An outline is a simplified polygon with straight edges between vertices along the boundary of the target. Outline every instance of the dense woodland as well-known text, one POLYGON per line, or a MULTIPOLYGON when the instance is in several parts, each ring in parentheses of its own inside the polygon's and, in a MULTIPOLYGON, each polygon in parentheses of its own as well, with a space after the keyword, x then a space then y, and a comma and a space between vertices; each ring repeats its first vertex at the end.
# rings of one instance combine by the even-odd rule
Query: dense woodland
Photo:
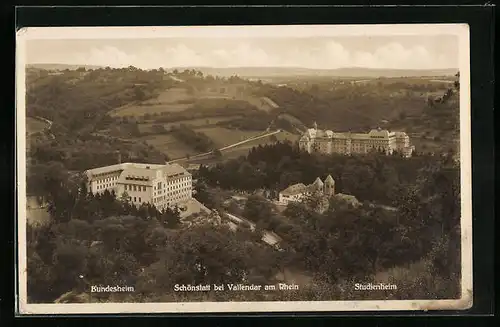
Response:
POLYGON ((329 79, 315 83, 291 83, 280 86, 261 83, 253 89, 255 95, 268 97, 280 105, 278 111, 287 113, 297 118, 307 126, 312 126, 313 122, 318 122, 321 128, 327 128, 340 131, 352 130, 357 131, 364 131, 379 126, 390 128, 400 128, 431 131, 438 131, 443 127, 445 132, 452 133, 458 129, 459 116, 458 94, 459 86, 457 73, 454 84, 437 84, 416 78, 398 79, 369 79, 360 83, 344 81, 337 81, 329 79))
MULTIPOLYGON (((460 292, 460 190, 459 169, 451 152, 444 156, 432 156, 421 152, 409 159, 397 155, 387 156, 376 153, 360 156, 312 155, 298 151, 296 145, 287 142, 253 148, 246 156, 221 163, 211 168, 201 167, 197 175, 197 199, 208 207, 240 214, 258 224, 256 233, 243 229, 234 232, 224 225, 204 224, 188 227, 181 223, 178 209, 159 212, 151 206, 134 207, 108 193, 98 196, 85 193, 79 172, 85 169, 117 163, 119 153, 123 161, 163 163, 168 156, 143 143, 126 141, 141 135, 135 119, 110 117, 105 113, 117 106, 154 97, 158 90, 181 83, 167 78, 162 70, 142 71, 131 67, 124 69, 77 70, 54 76, 41 72, 28 76, 27 113, 32 116, 41 116, 54 121, 50 131, 28 141, 27 193, 41 196, 48 202, 51 221, 48 225, 27 227, 28 301, 40 303, 53 302, 64 294, 70 294, 69 302, 102 301, 149 302, 153 301, 302 300, 391 299, 416 299, 457 298, 460 292), (337 192, 353 195, 363 204, 357 208, 332 199, 327 211, 320 213, 316 209, 319 200, 313 196, 303 204, 291 204, 281 213, 265 198, 251 195, 242 208, 226 207, 220 194, 226 191, 253 191, 261 188, 276 192, 294 183, 311 184, 317 176, 323 179, 329 174, 335 179, 337 192), (298 271, 313 278, 294 292, 241 292, 177 293, 172 290, 174 284, 240 283, 274 284, 289 270, 298 271), (372 292, 354 292, 352 283, 385 280, 398 285, 398 291, 372 292), (88 295, 90 285, 134 285, 135 293, 88 295), (262 230, 272 230, 283 239, 281 252, 259 241, 262 230), (115 126, 120 129, 115 137, 98 132, 115 126), (386 210, 371 203, 390 205, 394 210, 386 210)), ((327 104, 335 99, 322 96, 321 85, 307 90, 279 88, 261 83, 248 83, 263 95, 271 97, 282 106, 280 113, 289 112, 307 124, 315 120, 326 123, 333 119, 327 104)), ((192 83, 193 88, 201 88, 208 80, 220 83, 242 82, 239 78, 220 80, 190 70, 174 75, 192 83)), ((242 129, 258 126, 274 116, 263 112, 224 124, 242 129)), ((422 102, 430 117, 435 111, 456 109, 456 95, 450 94, 445 101, 422 102)), ((179 137, 193 139, 201 151, 212 147, 210 143, 185 126, 179 137)), ((244 112, 249 104, 227 102, 228 106, 210 105, 214 112, 244 112)), ((146 117, 158 120, 155 128, 163 134, 160 118, 169 122, 176 113, 146 117)), ((358 119, 360 126, 371 122, 358 119)))
POLYGON ((346 156, 339 154, 334 154, 326 156, 314 155, 299 150, 297 145, 289 142, 278 142, 272 145, 258 146, 250 150, 248 156, 220 163, 211 168, 202 166, 199 171, 199 176, 210 185, 227 189, 247 191, 263 188, 276 191, 280 191, 293 184, 299 183, 310 184, 319 176, 323 181, 329 173, 334 179, 337 193, 351 194, 364 201, 372 201, 384 204, 391 205, 399 192, 417 179, 420 170, 428 164, 437 161, 438 157, 418 153, 411 158, 405 158, 396 152, 390 156, 378 153, 372 153, 368 155, 346 156))
MULTIPOLYGON (((273 230, 284 240, 282 246, 286 249, 288 264, 310 272, 319 280, 329 285, 344 285, 353 280, 379 281, 385 272, 390 281, 398 285, 404 285, 403 289, 386 295, 390 298, 401 299, 407 296, 412 298, 457 297, 460 291, 460 192, 459 169, 451 153, 443 157, 423 156, 407 159, 397 156, 387 156, 377 153, 365 156, 313 156, 296 151, 290 144, 279 143, 273 146, 254 148, 246 159, 236 160, 211 168, 201 168, 199 178, 209 185, 225 188, 246 190, 296 182, 311 183, 318 173, 323 179, 328 173, 335 177, 337 192, 355 195, 363 204, 358 208, 336 199, 331 199, 329 209, 321 214, 316 211, 319 198, 312 196, 302 204, 291 203, 282 214, 275 210, 269 202, 258 196, 251 196, 240 214, 256 222, 259 229, 273 230), (372 203, 383 203, 392 206, 393 210, 387 210, 372 203), (291 177, 282 177, 284 171, 289 172, 291 177)), ((198 187, 198 196, 202 196, 205 202, 217 207, 220 201, 203 187, 198 187)))
MULTIPOLYGON (((48 227, 28 229, 28 269, 33 269, 28 290, 32 301, 52 301, 65 292, 84 292, 86 285, 103 284, 131 284, 137 286, 134 294, 114 295, 113 301, 235 300, 242 295, 229 293, 179 294, 171 290, 176 283, 275 283, 277 274, 287 269, 298 270, 313 276, 313 282, 305 285, 297 292, 260 292, 244 294, 246 300, 308 299, 389 298, 449 298, 458 296, 460 271, 460 203, 458 169, 451 157, 415 159, 416 175, 408 176, 404 186, 394 193, 392 203, 397 212, 374 207, 365 200, 360 208, 333 201, 326 212, 320 213, 314 210, 314 197, 302 204, 290 204, 283 213, 277 212, 269 202, 257 196, 250 197, 242 213, 257 222, 258 230, 274 230, 282 239, 282 253, 258 241, 256 234, 242 230, 235 234, 223 225, 218 227, 204 225, 182 229, 175 211, 160 213, 148 206, 135 209, 111 195, 93 196, 78 191, 77 181, 63 176, 46 184, 50 189, 49 206, 53 221, 48 227), (350 283, 376 281, 382 273, 388 274, 390 281, 398 285, 398 290, 382 294, 352 292, 350 283), (259 262, 253 260, 258 252, 259 262)), ((378 163, 383 170, 398 165, 396 158, 375 155, 350 163, 359 170, 369 162, 378 163)), ((253 162, 267 151, 277 153, 279 148, 255 149, 246 161, 253 162)), ((200 192, 196 197, 208 205, 218 206, 208 192, 200 192)), ((362 183, 366 194, 380 192, 370 183, 362 183)), ((259 161, 260 167, 272 164, 273 158, 267 155, 259 161)), ((110 301, 109 297, 100 294, 93 301, 110 301)), ((204 177, 202 172, 201 180, 209 185, 210 180, 204 177)), ((288 144, 279 144, 275 147, 289 148, 288 144)), ((297 162, 291 161, 291 171, 297 162)))

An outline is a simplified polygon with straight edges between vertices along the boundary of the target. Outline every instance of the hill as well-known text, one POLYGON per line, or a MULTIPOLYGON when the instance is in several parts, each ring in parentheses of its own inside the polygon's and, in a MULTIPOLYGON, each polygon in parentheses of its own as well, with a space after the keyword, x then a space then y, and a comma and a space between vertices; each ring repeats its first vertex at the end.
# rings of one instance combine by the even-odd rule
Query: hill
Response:
POLYGON ((36 69, 49 70, 75 70, 79 68, 83 67, 87 69, 96 69, 103 68, 105 67, 94 65, 89 65, 85 64, 77 65, 64 64, 50 63, 41 63, 39 64, 30 64, 26 65, 26 68, 36 69))
MULTIPOLYGON (((218 76, 223 77, 238 76, 248 78, 260 78, 302 76, 332 77, 345 78, 365 78, 388 77, 423 77, 446 76, 453 76, 457 70, 456 68, 441 69, 427 69, 423 70, 413 69, 382 69, 355 67, 349 67, 334 69, 313 69, 297 67, 231 67, 227 68, 223 67, 163 67, 170 71, 179 70, 177 71, 194 70, 199 71, 206 75, 218 76)), ((27 68, 50 70, 75 70, 81 67, 88 69, 94 69, 105 68, 101 66, 82 64, 77 65, 50 63, 40 63, 38 64, 28 64, 27 68)))
POLYGON ((357 78, 364 77, 368 78, 383 77, 413 77, 452 76, 456 73, 457 69, 453 68, 447 69, 425 70, 407 69, 377 69, 354 67, 350 67, 335 69, 312 69, 296 67, 240 67, 228 68, 206 67, 178 67, 177 70, 192 69, 203 72, 206 75, 212 75, 216 76, 227 77, 236 75, 241 77, 250 78, 257 78, 295 76, 307 76, 340 77, 344 78, 353 77, 357 78))

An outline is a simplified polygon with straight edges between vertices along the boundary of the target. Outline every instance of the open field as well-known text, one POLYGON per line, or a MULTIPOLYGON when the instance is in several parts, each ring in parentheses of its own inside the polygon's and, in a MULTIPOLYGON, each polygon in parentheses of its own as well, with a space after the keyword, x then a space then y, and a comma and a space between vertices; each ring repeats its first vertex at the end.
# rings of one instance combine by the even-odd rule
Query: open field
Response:
POLYGON ((130 104, 114 109, 110 113, 111 116, 119 117, 128 116, 141 116, 148 113, 151 114, 165 112, 176 112, 183 111, 191 107, 196 100, 193 96, 189 95, 186 89, 182 88, 172 88, 161 92, 157 98, 147 100, 142 102, 130 104))
POLYGON ((144 101, 143 104, 173 104, 181 102, 194 102, 195 98, 188 93, 187 89, 183 88, 170 88, 160 93, 157 98, 144 101))
POLYGON ((221 93, 211 92, 198 92, 194 94, 183 88, 171 88, 160 93, 158 97, 144 101, 130 104, 114 109, 110 113, 111 116, 119 117, 128 116, 142 116, 146 114, 159 114, 165 112, 179 112, 184 111, 196 105, 203 107, 205 105, 209 108, 213 107, 214 100, 229 100, 244 101, 263 111, 269 111, 278 106, 273 101, 267 98, 261 98, 249 95, 230 92, 221 93), (205 104, 203 100, 212 101, 205 104))
POLYGON ((178 126, 182 124, 192 127, 197 128, 195 127, 200 127, 214 125, 218 123, 232 120, 241 117, 240 115, 234 115, 232 116, 216 117, 200 118, 185 120, 180 120, 175 122, 169 123, 151 123, 139 124, 139 128, 141 132, 150 132, 153 125, 163 125, 167 129, 173 126, 178 126))
MULTIPOLYGON (((257 140, 246 143, 240 146, 225 150, 222 151, 223 159, 229 159, 236 158, 242 156, 246 156, 251 149, 260 145, 265 146, 263 145, 269 144, 274 142, 270 140, 270 136, 265 138, 262 138, 257 140)), ((299 136, 287 132, 283 132, 275 135, 277 140, 280 141, 288 140, 294 142, 298 140, 299 136)))
POLYGON ((236 100, 245 101, 254 106, 260 110, 268 112, 273 109, 278 107, 278 104, 275 103, 270 99, 266 97, 259 97, 248 94, 245 92, 238 92, 227 88, 224 93, 212 92, 208 91, 198 92, 196 96, 200 99, 206 98, 209 99, 229 99, 236 100))
POLYGON ((209 127, 205 128, 197 128, 196 131, 201 132, 207 135, 215 144, 217 148, 219 148, 242 141, 251 137, 257 136, 263 133, 263 131, 244 131, 229 129, 221 127, 209 127))
POLYGON ((167 135, 152 135, 143 137, 139 140, 145 141, 150 145, 154 147, 158 150, 166 154, 172 159, 183 157, 190 155, 197 154, 197 152, 189 146, 171 135, 165 134, 167 135))
MULTIPOLYGON (((241 156, 246 156, 251 149, 260 145, 264 145, 273 143, 269 136, 264 138, 259 139, 225 150, 221 151, 223 157, 217 158, 211 156, 207 156, 199 158, 189 160, 190 163, 207 164, 211 164, 231 159, 237 158, 241 156)), ((294 142, 300 137, 297 135, 291 134, 287 132, 282 132, 275 135, 277 140, 280 141, 288 140, 294 142)))
POLYGON ((134 116, 142 116, 146 114, 152 114, 166 112, 180 112, 192 107, 192 104, 186 103, 165 103, 161 104, 147 104, 149 105, 133 104, 128 105, 115 109, 109 113, 110 115, 115 117, 134 116))
POLYGON ((43 131, 47 126, 48 128, 48 124, 38 119, 37 119, 30 117, 26 117, 26 133, 30 134, 43 131))

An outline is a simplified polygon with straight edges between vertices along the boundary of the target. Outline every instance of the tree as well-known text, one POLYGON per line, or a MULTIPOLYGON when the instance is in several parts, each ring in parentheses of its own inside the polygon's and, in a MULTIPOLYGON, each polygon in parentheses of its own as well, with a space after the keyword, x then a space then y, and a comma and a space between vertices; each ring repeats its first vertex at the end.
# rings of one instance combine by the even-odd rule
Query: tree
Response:
POLYGON ((244 208, 243 215, 246 218, 255 222, 261 221, 262 220, 266 220, 270 219, 273 210, 271 204, 264 198, 260 196, 256 195, 251 195, 247 200, 244 208))
POLYGON ((142 101, 146 99, 146 94, 144 90, 142 88, 138 87, 134 87, 134 92, 135 100, 138 101, 142 101))
POLYGON ((162 223, 164 227, 168 228, 173 229, 178 227, 180 223, 180 211, 178 207, 166 207, 161 213, 161 215, 159 219, 162 223))

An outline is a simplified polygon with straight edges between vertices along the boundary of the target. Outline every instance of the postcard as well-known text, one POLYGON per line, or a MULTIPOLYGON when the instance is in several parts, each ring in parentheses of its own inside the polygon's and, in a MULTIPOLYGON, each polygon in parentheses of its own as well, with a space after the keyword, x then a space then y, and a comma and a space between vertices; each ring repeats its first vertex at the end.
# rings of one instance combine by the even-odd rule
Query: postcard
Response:
POLYGON ((472 307, 472 223, 469 28, 467 24, 402 24, 398 25, 327 25, 120 27, 27 27, 17 31, 16 62, 18 253, 18 309, 20 314, 329 312, 463 310, 472 307))

